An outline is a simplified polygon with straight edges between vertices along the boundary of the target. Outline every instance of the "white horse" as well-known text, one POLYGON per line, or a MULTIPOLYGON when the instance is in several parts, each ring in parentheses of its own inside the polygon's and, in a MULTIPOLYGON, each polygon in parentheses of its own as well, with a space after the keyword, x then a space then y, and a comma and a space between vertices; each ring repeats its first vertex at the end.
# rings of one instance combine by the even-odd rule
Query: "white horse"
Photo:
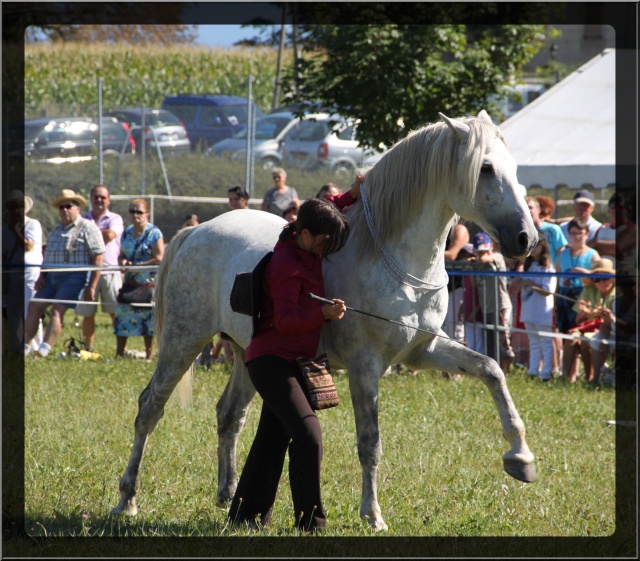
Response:
MULTIPOLYGON (((501 134, 484 110, 477 117, 447 118, 413 132, 387 152, 379 162, 367 171, 361 198, 346 213, 351 229, 346 246, 323 263, 326 296, 342 298, 349 306, 431 332, 432 334, 347 312, 342 321, 325 325, 322 342, 334 368, 347 368, 356 423, 358 455, 364 475, 360 513, 375 530, 386 529, 377 497, 377 470, 382 452, 378 426, 378 383, 389 364, 403 363, 413 369, 431 369, 476 376, 488 387, 498 410, 503 435, 511 447, 503 456, 504 470, 525 483, 536 479, 534 458, 525 440, 525 428, 507 389, 505 376, 495 361, 448 339, 441 329, 447 308, 447 275, 443 264, 446 235, 459 216, 472 220, 499 242, 502 253, 512 258, 526 256, 537 242, 537 234, 516 175, 516 163, 507 150, 501 134)), ((237 482, 236 443, 255 392, 244 364, 251 333, 251 318, 231 311, 229 297, 236 272, 250 271, 275 244, 285 222, 269 213, 237 209, 191 229, 181 230, 169 245, 159 269, 156 294, 159 358, 153 377, 140 396, 131 459, 120 483, 121 499, 113 513, 137 514, 136 493, 139 488, 139 470, 147 438, 163 415, 165 404, 180 381, 183 388, 190 383, 190 364, 216 331, 230 335, 235 361, 229 381, 217 405, 218 433, 218 505, 223 506, 233 497, 237 482)))

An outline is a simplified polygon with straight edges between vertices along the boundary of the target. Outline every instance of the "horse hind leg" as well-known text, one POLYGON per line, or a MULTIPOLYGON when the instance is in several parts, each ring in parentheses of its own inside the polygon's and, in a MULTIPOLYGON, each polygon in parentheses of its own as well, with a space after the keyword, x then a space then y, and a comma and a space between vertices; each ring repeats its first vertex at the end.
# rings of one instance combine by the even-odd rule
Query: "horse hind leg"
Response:
POLYGON ((254 387, 250 380, 245 363, 245 351, 231 340, 234 359, 231 376, 216 406, 218 426, 218 479, 217 506, 226 507, 233 497, 238 483, 237 466, 237 440, 245 422, 250 403, 256 392, 254 387))
MULTIPOLYGON (((206 337, 199 338, 194 342, 190 342, 186 339, 175 337, 169 349, 167 344, 161 346, 157 365, 151 380, 139 396, 138 405, 138 413, 135 420, 135 432, 131 455, 127 468, 120 482, 119 488, 121 497, 118 505, 112 510, 112 514, 136 515, 138 511, 136 500, 136 495, 140 485, 139 472, 148 436, 153 430, 164 414, 164 407, 175 388, 192 364, 195 358, 206 342, 206 337)), ((165 337, 162 341, 172 341, 170 337, 165 337)))
POLYGON ((506 378, 496 361, 469 349, 454 341, 438 337, 435 348, 431 351, 424 350, 423 354, 413 367, 439 370, 476 376, 486 385, 491 394, 499 414, 502 427, 502 434, 511 447, 502 457, 504 470, 511 476, 523 482, 534 482, 537 478, 534 457, 526 442, 524 424, 513 402, 506 384, 506 378))

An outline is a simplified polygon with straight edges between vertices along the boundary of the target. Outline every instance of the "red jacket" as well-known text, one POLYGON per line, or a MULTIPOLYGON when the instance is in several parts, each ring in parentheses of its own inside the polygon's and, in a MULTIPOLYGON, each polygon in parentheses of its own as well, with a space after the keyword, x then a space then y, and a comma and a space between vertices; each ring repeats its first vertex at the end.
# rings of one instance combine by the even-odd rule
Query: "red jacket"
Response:
MULTIPOLYGON (((274 254, 264 272, 263 280, 264 298, 261 311, 261 318, 255 334, 246 350, 246 362, 263 355, 272 354, 294 363, 298 357, 312 358, 316 356, 320 339, 322 327, 325 322, 321 309, 324 304, 309 298, 308 292, 324 298, 324 283, 322 275, 322 259, 298 246, 295 236, 283 242, 278 241, 274 249, 274 254)), ((348 192, 341 195, 330 197, 330 201, 340 208, 353 204, 354 200, 348 192)))

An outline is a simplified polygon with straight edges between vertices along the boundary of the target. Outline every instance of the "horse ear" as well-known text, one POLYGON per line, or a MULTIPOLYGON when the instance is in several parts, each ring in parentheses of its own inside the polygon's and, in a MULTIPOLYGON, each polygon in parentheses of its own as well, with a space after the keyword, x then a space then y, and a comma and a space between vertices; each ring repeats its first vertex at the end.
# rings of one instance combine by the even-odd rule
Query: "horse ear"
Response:
POLYGON ((478 114, 477 117, 482 120, 493 123, 489 115, 486 110, 482 109, 478 114))
POLYGON ((464 140, 468 138, 470 131, 470 127, 466 124, 456 120, 448 118, 448 117, 441 113, 438 113, 440 119, 446 123, 455 135, 459 137, 464 140))

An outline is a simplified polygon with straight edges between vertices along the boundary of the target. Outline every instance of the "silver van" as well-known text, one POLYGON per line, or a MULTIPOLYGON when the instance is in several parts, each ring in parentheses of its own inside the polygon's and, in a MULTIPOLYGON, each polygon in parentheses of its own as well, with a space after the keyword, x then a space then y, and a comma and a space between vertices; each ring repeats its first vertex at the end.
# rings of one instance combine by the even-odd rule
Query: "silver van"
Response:
MULTIPOLYGON (((282 165, 282 146, 281 141, 288 131, 300 121, 291 112, 281 112, 266 115, 256 120, 255 129, 255 137, 253 147, 253 155, 256 162, 264 169, 271 169, 282 165)), ((215 157, 233 160, 245 160, 247 152, 247 127, 233 136, 220 141, 212 145, 205 153, 205 157, 215 157)))

